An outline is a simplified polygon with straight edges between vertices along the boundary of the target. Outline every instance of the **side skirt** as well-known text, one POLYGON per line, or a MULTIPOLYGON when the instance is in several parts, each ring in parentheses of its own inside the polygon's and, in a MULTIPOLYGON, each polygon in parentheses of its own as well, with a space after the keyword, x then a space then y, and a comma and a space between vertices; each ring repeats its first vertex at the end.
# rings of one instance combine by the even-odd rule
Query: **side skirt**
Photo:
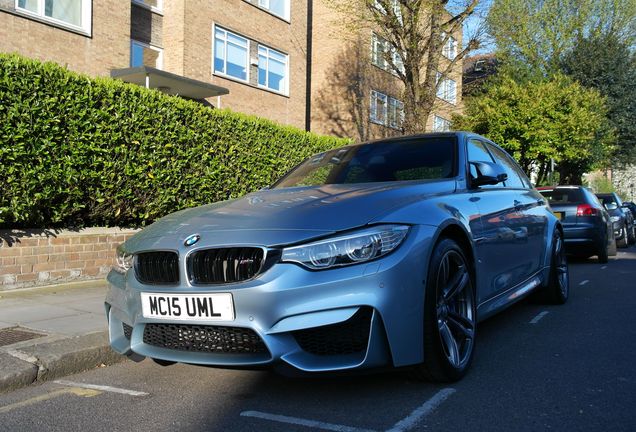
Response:
POLYGON ((546 269, 541 269, 536 273, 525 281, 490 299, 482 303, 477 306, 477 321, 482 321, 508 307, 527 296, 535 289, 542 285, 546 274, 546 269))

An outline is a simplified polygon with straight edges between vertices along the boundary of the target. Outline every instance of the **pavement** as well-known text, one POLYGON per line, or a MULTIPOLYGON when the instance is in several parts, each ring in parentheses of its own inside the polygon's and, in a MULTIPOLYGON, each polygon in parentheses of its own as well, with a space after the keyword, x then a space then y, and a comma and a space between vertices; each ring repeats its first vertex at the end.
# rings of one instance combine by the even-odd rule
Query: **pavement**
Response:
POLYGON ((7 291, 0 291, 0 393, 11 391, 36 382, 50 380, 67 375, 120 362, 126 358, 110 350, 108 340, 107 323, 103 304, 107 289, 106 280, 98 280, 7 291))

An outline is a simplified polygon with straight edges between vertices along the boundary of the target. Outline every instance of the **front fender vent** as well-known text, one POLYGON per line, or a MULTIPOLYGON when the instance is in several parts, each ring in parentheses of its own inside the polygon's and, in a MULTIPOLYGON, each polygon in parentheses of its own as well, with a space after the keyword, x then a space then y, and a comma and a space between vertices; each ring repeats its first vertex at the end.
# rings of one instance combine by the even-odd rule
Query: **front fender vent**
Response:
POLYGON ((350 318, 343 322, 325 326, 296 331, 292 333, 298 344, 303 350, 312 354, 324 356, 329 355, 338 355, 351 354, 365 352, 367 348, 373 309, 369 307, 363 307, 350 318))

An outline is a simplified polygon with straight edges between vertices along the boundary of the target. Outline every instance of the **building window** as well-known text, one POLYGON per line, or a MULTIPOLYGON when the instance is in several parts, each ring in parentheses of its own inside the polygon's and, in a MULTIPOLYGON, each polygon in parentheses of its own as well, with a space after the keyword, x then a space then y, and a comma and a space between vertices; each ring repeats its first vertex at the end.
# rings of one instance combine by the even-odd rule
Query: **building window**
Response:
POLYGON ((457 55, 457 40, 451 36, 450 36, 446 42, 443 47, 442 54, 447 58, 451 60, 455 59, 457 55))
POLYGON ((437 115, 434 115, 433 124, 433 131, 438 132, 443 132, 450 131, 451 129, 451 125, 450 121, 441 117, 437 115))
POLYGON ((131 45, 130 66, 132 67, 147 66, 159 69, 163 69, 163 49, 146 44, 137 41, 131 40, 131 45))
POLYGON ((400 129, 404 119, 404 107, 403 102, 393 98, 389 97, 388 102, 388 120, 387 125, 392 128, 396 129, 400 129))
POLYGON ((15 5, 16 11, 35 16, 51 23, 77 30, 90 34, 91 28, 91 0, 16 0, 15 5))
MULTIPOLYGON (((397 18, 400 24, 404 23, 403 22, 402 14, 400 6, 398 0, 391 0, 390 4, 391 8, 392 9, 394 14, 397 18)), ((380 2, 381 1, 375 0, 374 5, 375 8, 381 13, 385 15, 387 14, 387 11, 380 2)))
POLYGON ((438 84, 437 93, 437 97, 452 104, 456 104, 456 97, 457 93, 456 88, 456 82, 449 78, 443 79, 440 83, 439 81, 441 78, 441 73, 438 72, 437 75, 438 84))
POLYGON ((387 95, 373 90, 371 92, 370 119, 371 122, 384 125, 386 123, 387 113, 387 95))
POLYGON ((404 107, 403 102, 377 91, 373 90, 371 92, 370 109, 370 121, 374 123, 397 129, 401 128, 404 117, 404 107))
POLYGON ((258 5, 263 8, 267 10, 273 14, 282 18, 288 21, 290 20, 290 0, 258 0, 258 5))
POLYGON ((215 27, 214 46, 214 73, 227 76, 244 81, 248 81, 249 41, 245 38, 219 27, 215 27))
POLYGON ((163 4, 163 0, 132 0, 133 2, 134 3, 147 7, 153 10, 153 11, 160 12, 162 11, 163 4))
POLYGON ((386 53, 389 53, 395 66, 400 72, 404 73, 404 67, 402 58, 395 48, 386 40, 373 32, 372 37, 372 63, 384 70, 394 73, 392 66, 386 61, 386 53))
POLYGON ((288 93, 287 77, 288 75, 288 55, 282 53, 265 46, 259 44, 258 49, 258 85, 284 94, 288 93))

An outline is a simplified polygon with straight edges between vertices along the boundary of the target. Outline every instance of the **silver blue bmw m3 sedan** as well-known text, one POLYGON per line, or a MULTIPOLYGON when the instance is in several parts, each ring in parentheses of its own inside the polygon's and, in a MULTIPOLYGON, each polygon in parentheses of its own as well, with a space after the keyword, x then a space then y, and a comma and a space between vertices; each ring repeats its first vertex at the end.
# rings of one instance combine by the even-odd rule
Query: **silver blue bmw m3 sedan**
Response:
POLYGON ((556 305, 567 302, 569 284, 561 224, 510 155, 482 136, 461 132, 400 137, 339 148, 310 157, 269 188, 236 199, 183 210, 165 217, 138 233, 118 248, 116 265, 108 275, 109 291, 105 302, 112 349, 139 361, 147 356, 162 364, 177 362, 220 367, 274 367, 312 373, 388 367, 409 367, 417 377, 437 381, 456 381, 466 373, 474 354, 477 323, 532 293, 556 305))

